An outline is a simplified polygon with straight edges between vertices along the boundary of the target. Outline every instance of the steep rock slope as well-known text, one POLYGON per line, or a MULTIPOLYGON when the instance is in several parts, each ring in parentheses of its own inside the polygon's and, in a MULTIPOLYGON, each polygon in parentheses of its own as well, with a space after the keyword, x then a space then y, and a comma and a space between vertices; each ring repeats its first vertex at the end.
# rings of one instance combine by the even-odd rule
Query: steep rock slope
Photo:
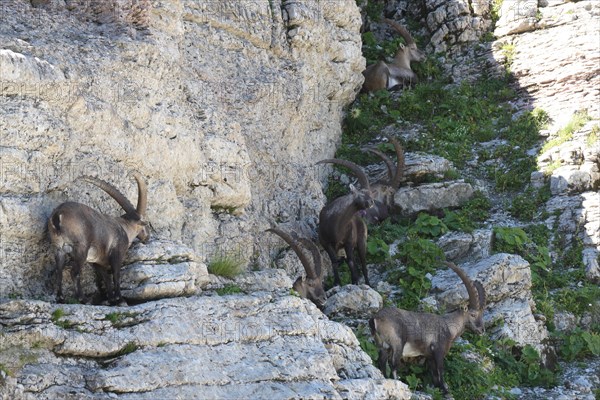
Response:
POLYGON ((361 84, 364 62, 360 50, 360 15, 352 0, 322 4, 309 1, 290 2, 272 1, 239 2, 135 1, 80 2, 11 0, 2 2, 0 34, 0 119, 2 179, 0 183, 0 234, 2 249, 0 291, 3 295, 48 296, 52 268, 44 232, 46 219, 53 208, 68 198, 116 215, 116 205, 99 191, 73 180, 83 174, 96 175, 116 185, 135 200, 134 186, 128 176, 135 169, 148 178, 149 194, 148 218, 158 237, 187 243, 204 261, 219 253, 231 253, 245 261, 255 257, 265 261, 269 252, 255 243, 255 235, 275 222, 302 219, 313 225, 324 200, 320 185, 325 171, 313 168, 317 160, 332 156, 340 136, 341 111, 361 84))

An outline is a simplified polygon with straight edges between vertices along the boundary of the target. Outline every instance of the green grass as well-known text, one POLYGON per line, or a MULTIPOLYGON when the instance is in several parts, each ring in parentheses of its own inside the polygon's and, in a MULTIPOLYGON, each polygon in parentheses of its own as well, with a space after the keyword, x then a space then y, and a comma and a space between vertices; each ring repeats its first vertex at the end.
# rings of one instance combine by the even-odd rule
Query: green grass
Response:
POLYGON ((208 267, 208 271, 212 274, 228 278, 232 278, 240 274, 243 269, 243 265, 242 261, 237 258, 230 255, 218 255, 209 262, 208 267))
POLYGON ((600 141, 600 125, 597 124, 592 127, 590 134, 587 138, 586 140, 586 144, 588 147, 592 147, 599 143, 600 141))
POLYGON ((119 351, 116 355, 118 357, 126 355, 134 352, 139 349, 139 347, 135 342, 131 341, 132 342, 129 342, 121 349, 119 351))
POLYGON ((233 284, 230 284, 226 285, 222 288, 216 290, 216 293, 221 296, 226 295, 236 294, 243 293, 243 290, 238 286, 233 284))
POLYGON ((113 326, 118 328, 127 326, 131 326, 135 324, 135 321, 127 321, 134 318, 140 314, 133 312, 111 312, 113 313, 106 314, 104 319, 110 321, 113 326))
MULTIPOLYGON (((406 152, 420 151, 445 157, 455 165, 454 179, 461 177, 461 170, 469 166, 469 178, 490 180, 495 186, 491 191, 506 192, 507 202, 502 206, 523 224, 519 227, 493 227, 493 251, 522 255, 530 264, 532 275, 532 292, 538 311, 546 316, 548 329, 553 332, 553 315, 566 310, 580 317, 588 312, 600 294, 598 286, 587 283, 582 258, 583 245, 580 240, 563 237, 556 227, 545 226, 549 216, 543 209, 550 196, 549 184, 537 190, 529 186, 531 173, 537 170, 537 159, 531 150, 543 147, 539 130, 548 129, 549 115, 541 109, 516 114, 512 103, 517 99, 510 70, 516 51, 514 45, 505 45, 502 50, 506 58, 506 74, 500 77, 485 76, 470 84, 451 85, 434 58, 415 66, 421 82, 413 88, 392 94, 386 91, 360 95, 349 108, 343 126, 342 144, 336 155, 364 166, 381 161, 360 149, 366 145, 379 145, 375 139, 390 124, 401 133, 409 129, 417 133, 401 137, 406 152), (474 170, 470 166, 475 162, 482 167, 474 170)), ((415 310, 432 286, 426 274, 435 272, 445 255, 434 241, 448 231, 470 232, 484 226, 493 204, 483 193, 476 193, 468 203, 456 209, 425 213, 409 218, 403 217, 369 228, 368 261, 385 266, 387 281, 401 289, 399 297, 385 300, 401 308, 415 310), (399 243, 395 260, 389 257, 389 247, 394 242, 399 243)), ((551 386, 556 384, 557 374, 540 367, 541 356, 531 346, 520 347, 508 340, 492 341, 486 336, 465 335, 470 344, 454 346, 446 360, 446 380, 455 398, 481 399, 490 395, 502 398, 512 398, 506 390, 518 386, 551 386), (477 353, 481 362, 473 363, 464 357, 465 352, 477 353)), ((584 359, 598 352, 598 326, 588 330, 553 337, 563 360, 584 359)), ((364 34, 364 54, 370 62, 392 55, 400 40, 377 43, 372 34, 364 34)), ((412 364, 404 367, 399 376, 414 389, 425 390, 432 380, 424 365, 412 364)), ((569 140, 590 118, 584 113, 578 113, 541 151, 546 151, 569 140)), ((377 352, 365 330, 356 332, 362 347, 375 360, 377 352)), ((348 191, 342 184, 330 181, 328 195, 330 199, 348 191)), ((592 128, 587 144, 592 147, 600 134, 600 125, 592 128)), ((499 18, 502 0, 493 0, 492 16, 495 21, 499 18)), ((439 391, 429 390, 434 398, 441 398, 439 391)), ((342 268, 342 282, 346 272, 342 268)))
POLYGON ((574 114, 569 122, 562 128, 557 132, 556 137, 552 139, 545 143, 541 150, 541 153, 544 153, 551 149, 560 145, 567 142, 573 138, 573 134, 584 126, 592 118, 585 112, 579 112, 574 114))
POLYGON ((61 308, 57 308, 51 315, 51 321, 57 326, 63 329, 69 329, 73 328, 76 324, 73 322, 63 319, 65 315, 65 311, 61 308))

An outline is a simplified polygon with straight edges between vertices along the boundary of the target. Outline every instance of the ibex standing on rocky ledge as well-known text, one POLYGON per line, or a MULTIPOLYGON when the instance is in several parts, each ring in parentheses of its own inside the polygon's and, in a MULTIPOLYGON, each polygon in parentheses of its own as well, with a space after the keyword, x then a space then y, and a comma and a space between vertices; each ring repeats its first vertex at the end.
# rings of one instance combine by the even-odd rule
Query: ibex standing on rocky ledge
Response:
POLYGON ((417 75, 412 71, 410 63, 414 61, 419 62, 426 60, 426 55, 422 50, 418 49, 414 40, 406 28, 392 20, 384 19, 386 23, 394 28, 406 41, 406 45, 400 45, 392 62, 388 63, 382 61, 369 65, 363 72, 365 79, 362 89, 363 93, 385 89, 391 89, 398 85, 413 84, 418 81, 417 75))
POLYGON ((54 250, 57 269, 57 301, 64 301, 62 290, 62 276, 67 254, 71 260, 71 275, 76 285, 76 297, 82 302, 82 294, 80 274, 83 266, 86 261, 92 265, 103 275, 107 298, 113 305, 121 301, 120 284, 120 270, 127 251, 133 241, 137 237, 144 242, 149 238, 146 223, 142 220, 145 214, 147 199, 147 191, 146 184, 141 176, 137 172, 134 176, 137 182, 138 190, 138 199, 137 208, 134 208, 130 201, 112 185, 102 180, 92 177, 84 177, 80 178, 99 187, 111 196, 124 209, 125 213, 122 217, 114 217, 102 214, 84 204, 73 202, 65 202, 58 206, 52 213, 48 222, 49 236, 54 250), (112 286, 108 275, 108 271, 112 272, 112 286))
POLYGON ((483 313, 485 306, 485 291, 480 282, 473 283, 467 276, 465 272, 453 263, 444 263, 460 277, 467 289, 469 297, 468 309, 462 309, 443 315, 413 312, 390 307, 380 310, 369 322, 372 334, 379 349, 378 366, 385 376, 388 362, 391 369, 393 378, 397 379, 397 370, 403 357, 411 357, 424 356, 427 360, 429 368, 432 374, 434 385, 442 389, 445 394, 449 391, 443 377, 443 367, 444 359, 456 339, 468 328, 478 334, 484 333, 483 313))
POLYGON ((325 206, 320 212, 318 230, 319 240, 331 259, 334 276, 334 285, 340 285, 339 270, 340 260, 337 255, 339 250, 344 249, 346 256, 346 260, 350 270, 352 283, 357 285, 359 277, 354 256, 354 249, 358 251, 365 283, 370 285, 366 265, 366 257, 367 227, 365 222, 360 214, 374 205, 367 176, 358 165, 346 160, 334 159, 325 159, 316 164, 333 163, 347 167, 356 175, 361 186, 360 190, 351 186, 351 193, 337 198, 325 206))

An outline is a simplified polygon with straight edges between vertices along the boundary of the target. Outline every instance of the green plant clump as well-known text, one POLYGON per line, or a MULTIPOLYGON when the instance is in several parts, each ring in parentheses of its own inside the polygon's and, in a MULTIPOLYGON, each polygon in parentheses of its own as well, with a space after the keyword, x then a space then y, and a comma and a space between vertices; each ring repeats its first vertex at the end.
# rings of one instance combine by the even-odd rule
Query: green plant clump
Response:
POLYGON ((106 314, 104 319, 110 321, 114 327, 119 327, 132 326, 137 322, 133 321, 127 321, 135 317, 140 314, 133 312, 111 312, 113 313, 106 314))
POLYGON ((588 113, 584 111, 575 113, 567 124, 557 132, 557 137, 547 142, 542 148, 541 153, 543 153, 572 139, 574 133, 583 127, 591 118, 588 113))
POLYGON ((235 294, 243 293, 243 290, 238 286, 234 284, 228 284, 221 288, 217 289, 216 292, 219 296, 235 294))
POLYGON ((242 272, 242 262, 238 259, 230 255, 218 255, 209 262, 208 267, 208 271, 212 274, 228 278, 232 278, 238 275, 242 272))
POLYGON ((62 319, 65 315, 65 311, 61 308, 57 308, 51 315, 51 321, 57 326, 63 329, 69 329, 75 326, 76 324, 67 320, 62 320, 62 319))
POLYGON ((139 347, 135 342, 131 341, 126 344, 116 355, 117 357, 126 355, 134 352, 139 349, 139 347))
POLYGON ((581 359, 592 356, 596 357, 600 356, 600 333, 589 331, 585 331, 580 328, 576 328, 575 330, 569 333, 560 333, 555 336, 563 343, 560 347, 560 354, 562 358, 568 361, 573 361, 577 359, 581 359))

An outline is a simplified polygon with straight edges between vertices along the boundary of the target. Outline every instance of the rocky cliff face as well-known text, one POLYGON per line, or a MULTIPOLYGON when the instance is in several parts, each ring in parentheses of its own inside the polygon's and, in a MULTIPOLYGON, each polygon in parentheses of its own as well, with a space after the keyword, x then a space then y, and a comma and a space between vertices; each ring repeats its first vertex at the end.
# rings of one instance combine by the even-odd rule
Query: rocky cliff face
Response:
POLYGON ((269 252, 257 246, 257 234, 276 222, 304 220, 313 225, 324 200, 320 184, 325 173, 312 167, 317 160, 332 156, 341 133, 342 107, 352 100, 361 83, 360 14, 351 0, 326 3, 265 1, 248 2, 112 1, 97 3, 66 1, 36 2, 37 8, 24 0, 2 2, 0 63, 1 131, 0 236, 3 250, 0 291, 4 295, 47 296, 52 268, 44 232, 46 220, 52 209, 67 198, 118 216, 115 203, 95 189, 74 180, 82 174, 96 175, 118 186, 135 201, 134 186, 128 175, 135 169, 148 178, 149 194, 148 218, 159 238, 185 242, 205 261, 218 253, 231 254, 247 262, 269 252))
MULTIPOLYGON (((382 296, 369 287, 351 285, 331 290, 325 314, 346 324, 331 321, 309 302, 290 295, 291 279, 302 272, 295 256, 288 254, 278 262, 290 274, 268 268, 269 251, 260 232, 274 223, 298 222, 312 229, 324 200, 320 186, 325 172, 312 168, 315 161, 332 155, 340 137, 341 109, 352 100, 362 80, 358 11, 353 1, 215 1, 109 0, 99 3, 76 0, 5 0, 1 7, 0 44, 0 251, 0 399, 59 398, 321 398, 375 399, 412 397, 403 382, 383 379, 346 325, 359 326, 384 303, 382 296), (138 170, 149 179, 149 219, 155 231, 151 243, 131 249, 122 274, 123 296, 134 306, 122 307, 53 304, 53 267, 43 227, 51 209, 68 197, 117 216, 112 199, 74 180, 80 174, 93 174, 114 183, 135 201, 130 171, 138 170), (209 275, 205 264, 217 253, 255 261, 258 270, 230 280, 209 275)), ((407 14, 419 15, 431 39, 429 52, 448 50, 445 66, 457 82, 487 71, 503 73, 509 62, 522 96, 514 115, 537 106, 547 110, 554 123, 545 134, 553 135, 575 111, 586 109, 593 120, 563 145, 545 152, 539 159, 542 170, 560 160, 561 168, 549 169, 553 198, 544 205, 550 218, 544 223, 567 238, 582 240, 589 279, 599 280, 598 146, 588 145, 593 125, 598 120, 597 95, 597 31, 589 30, 600 14, 595 2, 529 1, 516 11, 506 0, 495 43, 476 44, 491 26, 491 1, 436 0, 386 2, 385 15, 401 19, 407 14), (516 49, 508 60, 506 44, 516 49), (550 79, 553 69, 565 79, 550 79)), ((449 259, 461 264, 471 278, 482 282, 489 297, 485 317, 492 338, 511 338, 520 346, 529 344, 541 350, 548 332, 531 295, 532 275, 529 264, 516 254, 492 254, 492 230, 487 226, 472 233, 449 233, 436 240, 449 259)), ((401 188, 394 199, 409 214, 463 205, 482 184, 457 180, 401 188)), ((423 300, 430 308, 451 309, 466 304, 466 294, 455 274, 442 270, 431 278, 433 296, 423 300)), ((408 153, 406 176, 434 175, 441 179, 452 166, 446 159, 408 153)), ((588 384, 541 392, 540 399, 589 394, 598 381, 587 377, 588 384)), ((371 267, 374 286, 389 299, 398 293, 371 267)), ((577 325, 576 317, 567 315, 555 323, 577 325)), ((84 284, 89 293, 96 287, 88 273, 84 284)), ((532 186, 545 179, 533 174, 532 186)), ((597 363, 585 373, 597 375, 597 363)), ((587 313, 588 325, 598 316, 587 313)), ((492 218, 506 218, 503 209, 492 218)), ((385 129, 397 135, 395 125, 385 129)))

